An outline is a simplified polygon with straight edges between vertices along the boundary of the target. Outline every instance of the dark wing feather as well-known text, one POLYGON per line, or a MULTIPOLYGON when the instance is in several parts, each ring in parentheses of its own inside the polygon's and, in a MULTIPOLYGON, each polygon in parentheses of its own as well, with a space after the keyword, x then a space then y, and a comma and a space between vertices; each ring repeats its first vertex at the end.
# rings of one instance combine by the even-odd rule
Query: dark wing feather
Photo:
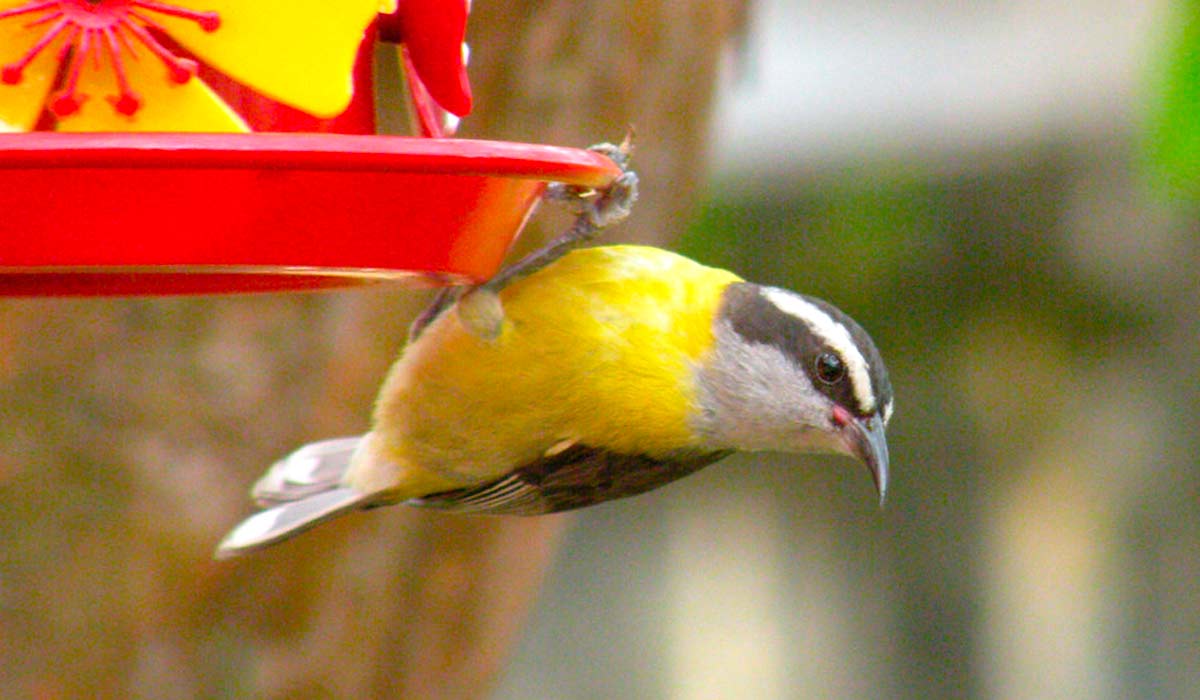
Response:
POLYGON ((642 455, 628 455, 582 445, 573 445, 563 451, 513 471, 509 475, 480 486, 444 492, 411 501, 412 505, 457 511, 496 514, 535 515, 579 508, 648 491, 685 476, 728 455, 731 451, 703 452, 681 452, 665 458, 655 458, 642 455))

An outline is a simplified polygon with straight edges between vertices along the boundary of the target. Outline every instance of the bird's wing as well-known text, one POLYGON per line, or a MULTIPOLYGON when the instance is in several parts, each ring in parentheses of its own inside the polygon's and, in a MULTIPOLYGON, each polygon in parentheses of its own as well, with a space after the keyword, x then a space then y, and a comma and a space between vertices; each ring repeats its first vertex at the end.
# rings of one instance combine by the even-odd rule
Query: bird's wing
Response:
POLYGON ((411 505, 463 512, 495 514, 536 515, 584 507, 605 501, 641 493, 682 477, 728 455, 730 451, 704 452, 688 451, 661 458, 621 454, 584 445, 575 444, 544 457, 503 477, 475 487, 452 490, 408 501, 411 505))

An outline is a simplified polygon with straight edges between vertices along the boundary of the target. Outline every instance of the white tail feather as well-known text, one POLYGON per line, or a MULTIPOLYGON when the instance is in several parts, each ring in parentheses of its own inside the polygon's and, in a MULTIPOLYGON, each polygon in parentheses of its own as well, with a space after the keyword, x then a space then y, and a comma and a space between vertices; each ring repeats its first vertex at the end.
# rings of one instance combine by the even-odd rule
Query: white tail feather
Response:
POLYGON ((252 489, 252 496, 266 509, 249 517, 232 530, 222 541, 216 551, 216 558, 225 558, 251 551, 282 541, 349 510, 362 507, 371 495, 342 484, 342 479, 364 441, 358 437, 326 440, 305 445, 274 464, 252 489))
POLYGON ((215 555, 219 560, 262 548, 299 534, 318 524, 352 509, 362 507, 370 496, 346 487, 338 487, 264 510, 249 517, 232 530, 218 546, 215 555))
POLYGON ((252 497, 261 505, 273 505, 300 500, 338 487, 356 452, 362 442, 361 437, 348 437, 320 441, 303 446, 277 462, 256 483, 252 490, 252 497))

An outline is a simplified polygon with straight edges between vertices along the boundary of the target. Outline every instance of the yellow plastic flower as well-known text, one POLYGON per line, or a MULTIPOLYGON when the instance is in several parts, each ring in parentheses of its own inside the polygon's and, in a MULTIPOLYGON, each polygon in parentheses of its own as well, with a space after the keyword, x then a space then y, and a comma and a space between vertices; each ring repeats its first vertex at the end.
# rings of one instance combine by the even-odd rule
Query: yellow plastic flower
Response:
POLYGON ((41 127, 75 131, 248 131, 247 123, 197 76, 199 62, 272 99, 318 117, 332 117, 345 110, 353 94, 353 68, 366 31, 379 13, 395 11, 395 0, 180 0, 170 3, 147 0, 0 0, 0 131, 23 131, 41 127))

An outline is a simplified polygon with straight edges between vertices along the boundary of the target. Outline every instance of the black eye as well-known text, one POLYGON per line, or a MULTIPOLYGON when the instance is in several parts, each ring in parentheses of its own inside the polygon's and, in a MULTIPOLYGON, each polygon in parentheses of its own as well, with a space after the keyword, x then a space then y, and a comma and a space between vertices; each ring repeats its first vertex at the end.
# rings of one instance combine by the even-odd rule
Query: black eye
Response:
POLYGON ((830 352, 826 352, 821 354, 817 357, 815 366, 817 375, 820 380, 826 383, 831 384, 835 383, 842 379, 846 372, 845 367, 842 361, 836 354, 830 352))

